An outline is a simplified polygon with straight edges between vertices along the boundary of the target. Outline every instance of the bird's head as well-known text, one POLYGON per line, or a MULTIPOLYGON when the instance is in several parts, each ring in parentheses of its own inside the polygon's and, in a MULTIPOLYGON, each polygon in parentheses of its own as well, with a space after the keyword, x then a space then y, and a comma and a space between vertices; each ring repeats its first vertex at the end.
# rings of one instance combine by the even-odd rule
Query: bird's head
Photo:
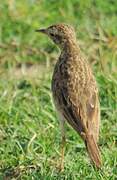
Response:
POLYGON ((63 48, 65 46, 66 42, 71 41, 73 39, 74 41, 75 37, 75 32, 73 28, 73 27, 70 26, 65 24, 55 24, 57 25, 53 25, 45 29, 40 29, 35 31, 38 32, 40 32, 45 34, 49 36, 53 41, 53 42, 59 46, 61 48, 63 48))

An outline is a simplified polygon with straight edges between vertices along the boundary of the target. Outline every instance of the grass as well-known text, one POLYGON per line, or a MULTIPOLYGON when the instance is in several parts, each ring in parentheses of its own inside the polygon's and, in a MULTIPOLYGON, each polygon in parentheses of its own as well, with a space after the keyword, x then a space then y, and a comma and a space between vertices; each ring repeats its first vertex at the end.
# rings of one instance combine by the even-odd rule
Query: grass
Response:
POLYGON ((42 179, 46 180, 63 179, 74 180, 78 179, 115 180, 117 176, 116 165, 117 167, 117 153, 116 149, 117 131, 117 106, 116 102, 117 96, 117 17, 117 1, 112 0, 104 1, 98 0, 94 1, 90 0, 84 1, 71 0, 66 1, 42 0, 38 1, 34 0, 8 1, 6 0, 0 4, 0 179, 42 179), (90 163, 83 143, 78 135, 68 126, 66 126, 67 132, 67 140, 65 160, 65 169, 63 173, 60 173, 57 168, 60 155, 60 132, 58 120, 52 100, 50 87, 53 68, 54 64, 59 52, 57 48, 45 37, 34 32, 38 27, 44 27, 57 22, 65 22, 71 24, 75 27, 81 48, 91 64, 96 77, 100 92, 101 116, 101 122, 100 139, 99 143, 102 155, 103 165, 102 169, 96 170, 90 163))

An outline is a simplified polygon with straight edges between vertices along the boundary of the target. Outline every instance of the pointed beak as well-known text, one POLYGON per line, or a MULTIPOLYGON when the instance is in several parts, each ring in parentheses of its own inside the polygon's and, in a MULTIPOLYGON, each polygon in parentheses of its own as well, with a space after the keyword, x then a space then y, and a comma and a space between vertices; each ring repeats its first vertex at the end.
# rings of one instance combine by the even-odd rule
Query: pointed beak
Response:
POLYGON ((46 34, 46 29, 38 29, 34 31, 44 33, 46 34))

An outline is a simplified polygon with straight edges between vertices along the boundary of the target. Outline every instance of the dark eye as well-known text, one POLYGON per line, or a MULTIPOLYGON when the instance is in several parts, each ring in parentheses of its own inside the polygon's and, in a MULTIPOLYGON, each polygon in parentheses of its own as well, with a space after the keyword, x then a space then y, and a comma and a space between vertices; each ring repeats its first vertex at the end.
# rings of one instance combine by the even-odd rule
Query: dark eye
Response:
POLYGON ((53 38, 54 34, 53 33, 50 34, 53 38))

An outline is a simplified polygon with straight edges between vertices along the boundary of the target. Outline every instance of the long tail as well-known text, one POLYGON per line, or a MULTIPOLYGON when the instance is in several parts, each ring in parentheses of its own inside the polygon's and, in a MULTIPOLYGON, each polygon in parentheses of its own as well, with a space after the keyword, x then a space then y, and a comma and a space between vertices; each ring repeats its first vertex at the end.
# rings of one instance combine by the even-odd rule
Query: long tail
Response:
POLYGON ((100 152, 97 144, 93 136, 94 135, 86 135, 86 142, 85 140, 86 144, 87 150, 90 157, 93 162, 97 168, 100 168, 102 163, 101 162, 100 152))

